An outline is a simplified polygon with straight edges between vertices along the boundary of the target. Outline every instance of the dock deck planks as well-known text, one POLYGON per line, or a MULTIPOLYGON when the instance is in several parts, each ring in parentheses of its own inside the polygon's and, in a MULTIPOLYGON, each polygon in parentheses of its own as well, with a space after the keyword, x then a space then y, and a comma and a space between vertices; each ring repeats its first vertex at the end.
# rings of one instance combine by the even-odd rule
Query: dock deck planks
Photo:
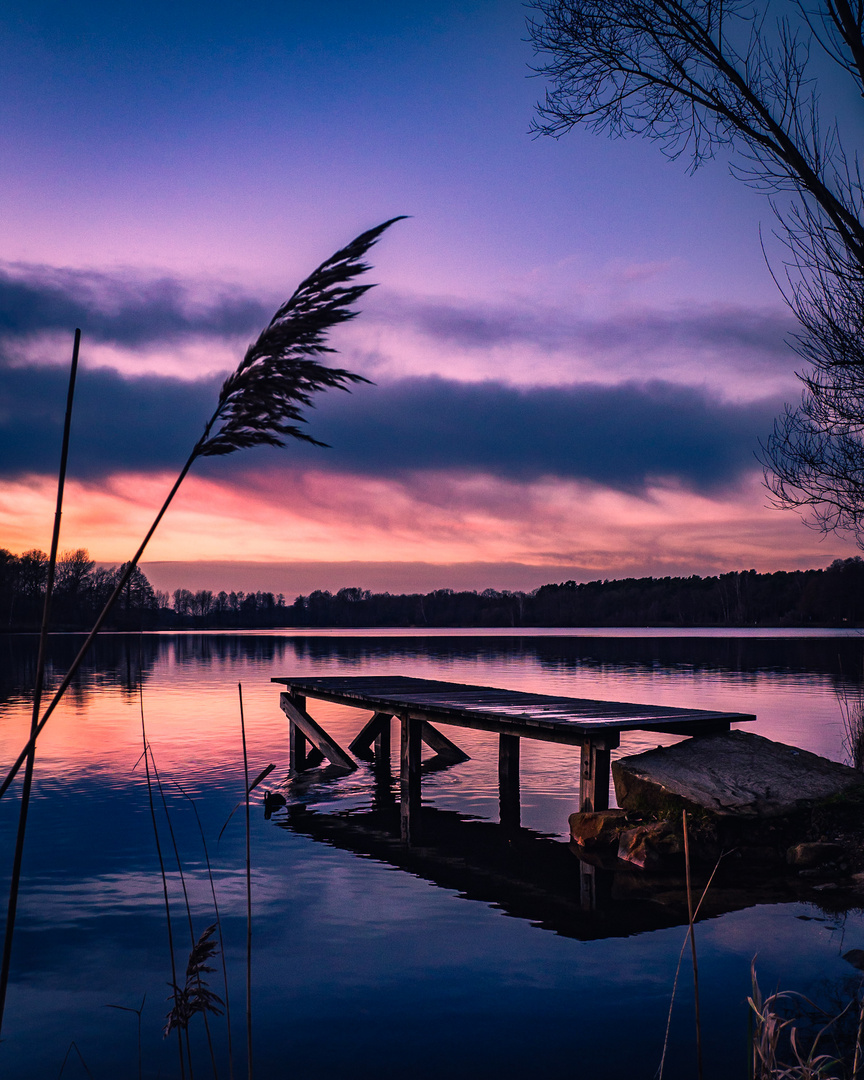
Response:
MULTIPOLYGON (((419 801, 420 772, 419 761, 421 738, 435 748, 435 738, 448 741, 430 725, 434 723, 490 731, 500 735, 499 772, 501 788, 502 819, 518 822, 518 739, 522 737, 581 746, 580 808, 597 811, 608 807, 609 753, 618 746, 621 731, 644 730, 696 735, 728 730, 730 724, 755 720, 752 714, 713 711, 577 698, 400 676, 275 677, 272 681, 286 686, 281 705, 291 721, 292 748, 299 745, 298 737, 312 737, 314 748, 335 763, 350 768, 353 760, 305 713, 306 697, 372 710, 380 719, 368 729, 370 740, 386 718, 398 717, 402 728, 402 782, 403 838, 409 841, 419 801)), ((361 750, 363 732, 350 744, 355 753, 361 750)), ((295 758, 301 769, 306 758, 298 747, 295 758)))

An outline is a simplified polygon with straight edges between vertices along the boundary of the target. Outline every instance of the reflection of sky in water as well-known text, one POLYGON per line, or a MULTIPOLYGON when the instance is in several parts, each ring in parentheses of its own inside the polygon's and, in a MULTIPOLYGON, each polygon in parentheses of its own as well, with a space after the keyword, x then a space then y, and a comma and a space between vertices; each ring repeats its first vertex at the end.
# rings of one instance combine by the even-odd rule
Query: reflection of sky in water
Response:
MULTIPOLYGON (((261 1076, 487 1077, 541 1071, 546 1077, 652 1075, 659 1059, 669 994, 684 933, 679 928, 587 941, 559 936, 422 879, 274 826, 256 804, 253 822, 256 1055, 261 1076)), ((216 838, 243 790, 236 683, 242 681, 252 774, 272 760, 271 785, 288 770, 288 740, 271 675, 390 672, 590 697, 757 712, 757 732, 841 759, 843 729, 834 689, 843 675, 860 670, 859 640, 710 641, 480 637, 462 634, 451 638, 390 638, 149 637, 141 644, 145 718, 184 862, 196 935, 212 920, 209 887, 195 816, 173 781, 194 797, 204 826, 226 932, 235 1013, 238 1068, 242 1074, 244 894, 242 813, 235 814, 219 844, 216 838)), ((163 902, 142 765, 137 640, 104 639, 85 685, 57 712, 40 746, 7 1022, 0 1057, 4 1077, 54 1076, 72 1039, 96 1076, 134 1075, 136 1020, 105 1005, 139 1006, 143 995, 146 1075, 175 1076, 177 1050, 159 1036, 169 976, 163 902)), ((743 1076, 750 961, 755 953, 764 987, 781 984, 803 990, 850 974, 841 952, 864 945, 862 913, 827 916, 814 906, 797 903, 749 908, 702 923, 697 931, 706 1017, 706 1077, 743 1076)), ((522 751, 523 824, 559 836, 576 802, 577 751, 524 740, 522 751)), ((485 733, 449 730, 472 760, 423 778, 424 800, 440 809, 497 818, 497 746, 485 733)), ((25 653, 14 647, 0 706, 0 752, 7 761, 19 750, 27 726, 25 653)), ((331 784, 309 784, 302 799, 321 812, 367 808, 372 800, 372 772, 363 764, 356 774, 331 784)), ((692 1076, 689 972, 682 975, 667 1078, 692 1076)), ((310 702, 311 711, 345 746, 359 729, 359 714, 336 706, 310 702)), ((170 880, 175 937, 185 949, 189 940, 175 865, 170 880)), ((0 802, 0 828, 11 837, 18 806, 9 798, 0 802)), ((627 736, 622 753, 658 744, 657 735, 627 736)), ((77 643, 72 638, 52 644, 58 672, 77 643)), ((170 868, 169 838, 163 828, 163 850, 170 868)), ((213 1024, 223 1054, 224 1026, 213 1024)))

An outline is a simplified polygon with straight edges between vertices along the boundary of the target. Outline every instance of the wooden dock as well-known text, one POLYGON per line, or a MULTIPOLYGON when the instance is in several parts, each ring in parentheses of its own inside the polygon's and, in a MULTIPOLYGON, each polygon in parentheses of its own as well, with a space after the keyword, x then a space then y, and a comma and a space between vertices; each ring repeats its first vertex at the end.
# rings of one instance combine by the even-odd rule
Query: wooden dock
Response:
POLYGON ((549 695, 400 676, 325 677, 275 677, 272 681, 287 686, 279 701, 290 722, 290 760, 292 772, 299 773, 328 759, 331 764, 351 772, 358 766, 352 754, 389 766, 391 719, 399 719, 401 731, 400 782, 402 840, 410 843, 416 836, 419 820, 422 742, 446 760, 467 760, 467 756, 434 725, 444 725, 494 732, 499 736, 499 787, 502 824, 519 825, 519 750, 522 737, 581 747, 580 810, 608 809, 610 753, 619 746, 621 731, 649 731, 698 736, 729 730, 730 724, 755 720, 752 714, 707 711, 549 695), (306 707, 308 697, 373 711, 346 751, 311 717, 306 707))

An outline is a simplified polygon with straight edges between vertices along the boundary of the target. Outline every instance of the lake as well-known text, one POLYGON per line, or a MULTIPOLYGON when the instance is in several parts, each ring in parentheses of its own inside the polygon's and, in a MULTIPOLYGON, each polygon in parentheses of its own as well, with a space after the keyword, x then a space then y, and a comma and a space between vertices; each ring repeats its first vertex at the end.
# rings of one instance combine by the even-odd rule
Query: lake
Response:
MULTIPOLYGON (((103 635, 87 664, 40 739, 0 1069, 13 1080, 57 1076, 73 1042, 63 1076, 137 1077, 140 1010, 143 1077, 179 1077, 176 1037, 162 1038, 171 978, 164 899, 142 755, 142 713, 178 849, 196 937, 214 921, 208 858, 222 920, 233 1025, 234 1073, 245 1076, 245 849, 243 783, 238 684, 242 689, 251 776, 272 762, 276 769, 253 795, 251 826, 253 914, 253 1040, 258 1078, 482 1078, 520 1076, 653 1078, 661 1058, 673 984, 685 934, 678 905, 641 886, 613 884, 606 906, 587 913, 579 906, 579 863, 562 842, 578 799, 579 750, 524 740, 522 747, 522 833, 514 840, 498 827, 497 740, 487 733, 446 728, 471 759, 424 775, 422 800, 432 828, 418 852, 407 852, 385 834, 396 787, 366 764, 347 776, 320 769, 282 788, 288 768, 287 726, 271 676, 338 674, 400 674, 594 698, 757 713, 751 731, 844 761, 841 696, 860 690, 864 642, 856 633, 666 631, 457 631, 103 635), (289 805, 266 818, 260 794, 281 787, 289 805)), ((710 916, 697 925, 706 1079, 746 1077, 750 964, 756 954, 761 987, 801 990, 832 1010, 860 980, 841 954, 864 945, 864 915, 855 896, 779 889, 728 902, 721 889, 710 916)), ((0 637, 0 754, 10 762, 25 743, 37 643, 35 636, 0 637)), ((692 976, 688 954, 677 985, 664 1076, 676 1080, 695 1076, 692 976)), ((160 845, 167 865, 174 938, 182 970, 191 945, 180 877, 158 788, 155 795, 160 845)), ((355 711, 310 700, 311 713, 346 747, 364 719, 355 711)), ((4 910, 18 806, 8 795, 0 804, 4 910)), ((51 637, 49 680, 57 684, 81 641, 75 634, 51 637)), ((190 1025, 195 1076, 213 1075, 200 1016, 190 1025)), ((229 1076, 225 1018, 209 1018, 221 1078, 229 1076)), ((639 732, 622 737, 621 755, 675 739, 639 732)), ((219 959, 210 988, 224 997, 219 959)))

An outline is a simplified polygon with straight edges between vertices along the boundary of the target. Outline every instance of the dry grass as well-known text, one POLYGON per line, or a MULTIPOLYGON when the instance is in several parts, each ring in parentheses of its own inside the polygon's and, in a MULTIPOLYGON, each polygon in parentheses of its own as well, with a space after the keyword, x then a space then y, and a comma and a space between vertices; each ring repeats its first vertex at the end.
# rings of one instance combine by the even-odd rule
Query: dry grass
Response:
POLYGON ((821 1009, 803 995, 793 992, 779 991, 763 998, 757 979, 754 961, 751 967, 752 993, 748 1000, 754 1019, 751 1066, 753 1080, 853 1080, 860 1076, 860 1020, 851 1071, 847 1072, 842 1059, 820 1051, 820 1044, 828 1031, 851 1006, 852 1002, 837 1016, 828 1016, 827 1021, 815 1035, 807 1038, 804 1046, 795 1018, 784 1016, 782 1006, 791 1001, 798 1001, 827 1016, 821 1009))

